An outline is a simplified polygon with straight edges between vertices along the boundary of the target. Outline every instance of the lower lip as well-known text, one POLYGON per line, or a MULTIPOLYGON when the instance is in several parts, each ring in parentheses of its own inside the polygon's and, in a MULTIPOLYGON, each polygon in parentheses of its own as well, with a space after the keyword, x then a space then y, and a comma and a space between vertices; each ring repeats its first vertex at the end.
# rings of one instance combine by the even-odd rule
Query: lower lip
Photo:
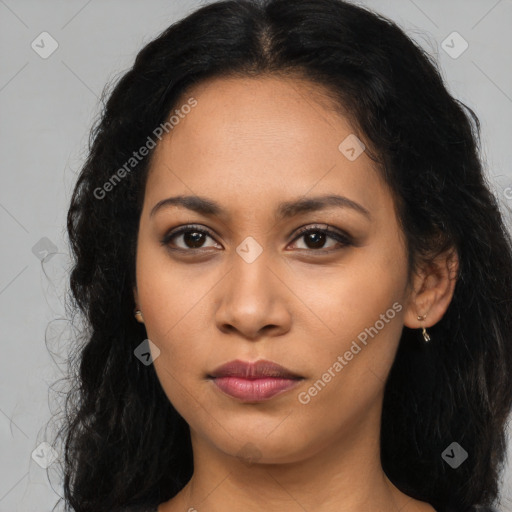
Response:
POLYGON ((229 396, 247 401, 262 401, 267 400, 275 396, 296 386, 299 381, 298 379, 278 378, 272 378, 268 377, 259 379, 248 379, 236 377, 217 377, 212 380, 218 388, 229 396))

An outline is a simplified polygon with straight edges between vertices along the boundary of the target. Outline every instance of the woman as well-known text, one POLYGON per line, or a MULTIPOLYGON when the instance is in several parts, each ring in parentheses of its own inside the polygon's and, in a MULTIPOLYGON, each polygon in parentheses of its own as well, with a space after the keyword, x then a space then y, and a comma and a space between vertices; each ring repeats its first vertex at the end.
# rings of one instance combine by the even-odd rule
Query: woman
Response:
POLYGON ((73 296, 87 323, 85 344, 77 349, 76 391, 69 396, 65 440, 65 502, 74 511, 156 510, 160 512, 240 510, 456 512, 493 509, 504 459, 505 427, 512 400, 512 251, 496 201, 487 186, 478 154, 478 120, 471 110, 449 95, 433 61, 392 22, 342 0, 234 0, 207 5, 167 29, 139 53, 132 69, 115 86, 92 136, 91 152, 79 176, 68 214, 68 230, 76 262, 70 278, 73 296))

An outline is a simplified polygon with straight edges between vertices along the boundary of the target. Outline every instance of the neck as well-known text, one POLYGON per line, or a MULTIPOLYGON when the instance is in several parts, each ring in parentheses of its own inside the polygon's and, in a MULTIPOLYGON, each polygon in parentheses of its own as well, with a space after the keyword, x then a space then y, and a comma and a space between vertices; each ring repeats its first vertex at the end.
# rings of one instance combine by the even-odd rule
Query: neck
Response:
POLYGON ((263 459, 271 460, 267 453, 253 463, 222 452, 192 431, 191 436, 194 454, 194 474, 188 483, 176 497, 158 512, 193 511, 224 512, 228 503, 231 510, 243 510, 247 512, 260 512, 263 508, 267 512, 297 511, 334 512, 360 512, 370 510, 374 512, 435 512, 431 506, 405 495, 391 483, 383 471, 380 460, 380 430, 374 426, 380 427, 380 409, 374 411, 378 418, 368 417, 331 437, 326 434, 324 446, 309 447, 300 455, 294 454, 297 460, 263 463, 263 459))

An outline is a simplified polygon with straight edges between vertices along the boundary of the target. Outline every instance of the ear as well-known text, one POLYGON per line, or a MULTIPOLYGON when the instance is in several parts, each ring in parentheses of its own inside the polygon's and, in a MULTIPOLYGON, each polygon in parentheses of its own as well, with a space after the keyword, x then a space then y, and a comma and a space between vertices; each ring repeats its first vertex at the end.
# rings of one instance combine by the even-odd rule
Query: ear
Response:
POLYGON ((414 275, 404 317, 404 325, 411 328, 428 327, 436 324, 444 315, 452 299, 459 269, 459 259, 456 249, 452 247, 448 250, 435 257, 433 261, 424 264, 414 275), (426 315, 425 320, 418 320, 418 316, 426 315))
POLYGON ((138 306, 138 297, 137 288, 135 285, 132 290, 134 298, 134 301, 137 308, 138 306))

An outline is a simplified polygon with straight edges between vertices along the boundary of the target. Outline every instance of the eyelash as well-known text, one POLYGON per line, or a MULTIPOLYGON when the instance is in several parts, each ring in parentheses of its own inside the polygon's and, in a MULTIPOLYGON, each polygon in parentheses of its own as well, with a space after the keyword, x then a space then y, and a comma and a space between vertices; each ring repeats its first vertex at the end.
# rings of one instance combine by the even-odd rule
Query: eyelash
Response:
MULTIPOLYGON (((292 242, 294 242, 310 233, 321 233, 341 244, 341 247, 337 249, 299 249, 301 250, 315 253, 319 252, 325 254, 334 252, 348 246, 353 245, 353 241, 349 235, 344 233, 332 230, 329 225, 323 225, 328 227, 307 226, 300 228, 292 242)), ((215 238, 211 232, 200 225, 189 225, 183 226, 165 235, 161 242, 161 244, 174 251, 188 252, 192 252, 204 250, 202 247, 196 248, 189 248, 185 249, 181 248, 174 248, 170 247, 170 241, 176 237, 185 233, 192 232, 206 235, 215 240, 215 238)))

